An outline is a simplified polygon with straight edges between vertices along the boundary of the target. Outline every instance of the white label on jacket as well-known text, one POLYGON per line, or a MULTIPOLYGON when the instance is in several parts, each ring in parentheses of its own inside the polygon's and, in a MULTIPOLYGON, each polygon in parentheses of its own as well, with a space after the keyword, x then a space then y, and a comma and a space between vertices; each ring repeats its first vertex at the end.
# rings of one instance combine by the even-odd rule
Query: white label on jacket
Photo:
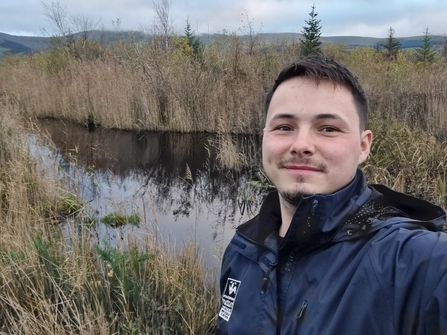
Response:
POLYGON ((219 316, 223 319, 228 322, 232 313, 234 305, 241 281, 236 280, 231 278, 227 278, 225 289, 222 298, 222 304, 221 308, 219 312, 219 316))

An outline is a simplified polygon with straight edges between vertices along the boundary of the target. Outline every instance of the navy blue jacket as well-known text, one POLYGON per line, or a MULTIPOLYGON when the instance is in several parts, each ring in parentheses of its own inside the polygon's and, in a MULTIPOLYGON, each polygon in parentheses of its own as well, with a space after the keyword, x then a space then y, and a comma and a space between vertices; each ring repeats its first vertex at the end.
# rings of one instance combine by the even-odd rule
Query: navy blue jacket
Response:
POLYGON ((347 187, 333 194, 308 196, 303 198, 298 207, 285 238, 280 242, 277 233, 281 220, 278 194, 274 192, 267 195, 258 215, 238 228, 223 257, 220 285, 222 297, 216 334, 242 335, 247 334, 304 334, 309 335, 376 334, 447 334, 447 235, 443 231, 445 212, 435 205, 391 190, 381 185, 367 186, 362 172, 358 170, 355 178, 347 187))

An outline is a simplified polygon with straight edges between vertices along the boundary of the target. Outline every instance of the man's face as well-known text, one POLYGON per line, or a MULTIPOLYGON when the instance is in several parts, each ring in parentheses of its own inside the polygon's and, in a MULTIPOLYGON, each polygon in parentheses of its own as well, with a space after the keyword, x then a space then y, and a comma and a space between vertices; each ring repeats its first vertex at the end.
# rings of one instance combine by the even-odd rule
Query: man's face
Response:
POLYGON ((308 79, 295 77, 280 84, 273 96, 267 113, 266 124, 263 133, 262 153, 264 171, 278 190, 281 197, 290 203, 294 204, 298 202, 303 194, 328 194, 333 193, 347 185, 354 177, 358 165, 366 160, 369 153, 373 134, 368 130, 360 132, 359 117, 351 93, 347 88, 340 86, 335 87, 328 81, 321 81, 319 85, 308 79))

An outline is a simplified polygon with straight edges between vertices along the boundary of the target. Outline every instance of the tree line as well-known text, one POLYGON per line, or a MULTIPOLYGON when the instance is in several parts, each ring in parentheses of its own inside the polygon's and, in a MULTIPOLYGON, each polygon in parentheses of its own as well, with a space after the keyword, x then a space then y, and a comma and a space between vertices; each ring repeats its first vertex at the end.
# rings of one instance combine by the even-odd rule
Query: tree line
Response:
MULTIPOLYGON (((174 47, 179 49, 183 52, 198 56, 205 45, 200 38, 192 28, 187 17, 183 35, 178 36, 174 33, 173 22, 170 14, 171 4, 170 0, 160 0, 154 3, 155 16, 153 26, 143 28, 163 49, 174 47)), ((89 39, 91 32, 98 27, 100 22, 87 15, 81 15, 69 17, 65 7, 61 5, 59 1, 54 1, 50 4, 42 3, 45 15, 54 28, 56 33, 52 37, 52 47, 73 47, 76 43, 73 31, 78 31, 79 38, 82 42, 77 42, 85 46, 89 39)), ((301 32, 302 36, 299 40, 299 57, 322 53, 322 43, 321 39, 322 29, 321 21, 318 17, 315 4, 312 4, 308 20, 305 20, 301 32)), ((423 33, 421 46, 414 49, 416 61, 426 63, 432 63, 440 56, 447 56, 447 40, 440 52, 434 47, 428 26, 423 33)), ((403 45, 396 36, 394 28, 390 27, 384 41, 376 44, 375 49, 383 54, 385 58, 391 61, 395 60, 403 45)), ((241 15, 243 27, 239 29, 240 33, 249 39, 247 54, 252 54, 259 40, 260 28, 257 32, 254 26, 254 20, 250 18, 246 9, 241 15)), ((112 22, 115 29, 120 30, 121 20, 117 19, 112 22)))

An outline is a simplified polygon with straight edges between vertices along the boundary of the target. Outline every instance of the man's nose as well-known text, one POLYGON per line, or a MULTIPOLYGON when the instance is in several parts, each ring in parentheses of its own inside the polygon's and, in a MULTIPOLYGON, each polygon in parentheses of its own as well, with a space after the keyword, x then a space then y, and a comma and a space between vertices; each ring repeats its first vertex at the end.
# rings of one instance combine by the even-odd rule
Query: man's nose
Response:
POLYGON ((300 130, 295 130, 295 134, 292 141, 290 149, 291 153, 297 155, 312 155, 315 150, 315 139, 311 131, 307 129, 298 129, 300 130))

